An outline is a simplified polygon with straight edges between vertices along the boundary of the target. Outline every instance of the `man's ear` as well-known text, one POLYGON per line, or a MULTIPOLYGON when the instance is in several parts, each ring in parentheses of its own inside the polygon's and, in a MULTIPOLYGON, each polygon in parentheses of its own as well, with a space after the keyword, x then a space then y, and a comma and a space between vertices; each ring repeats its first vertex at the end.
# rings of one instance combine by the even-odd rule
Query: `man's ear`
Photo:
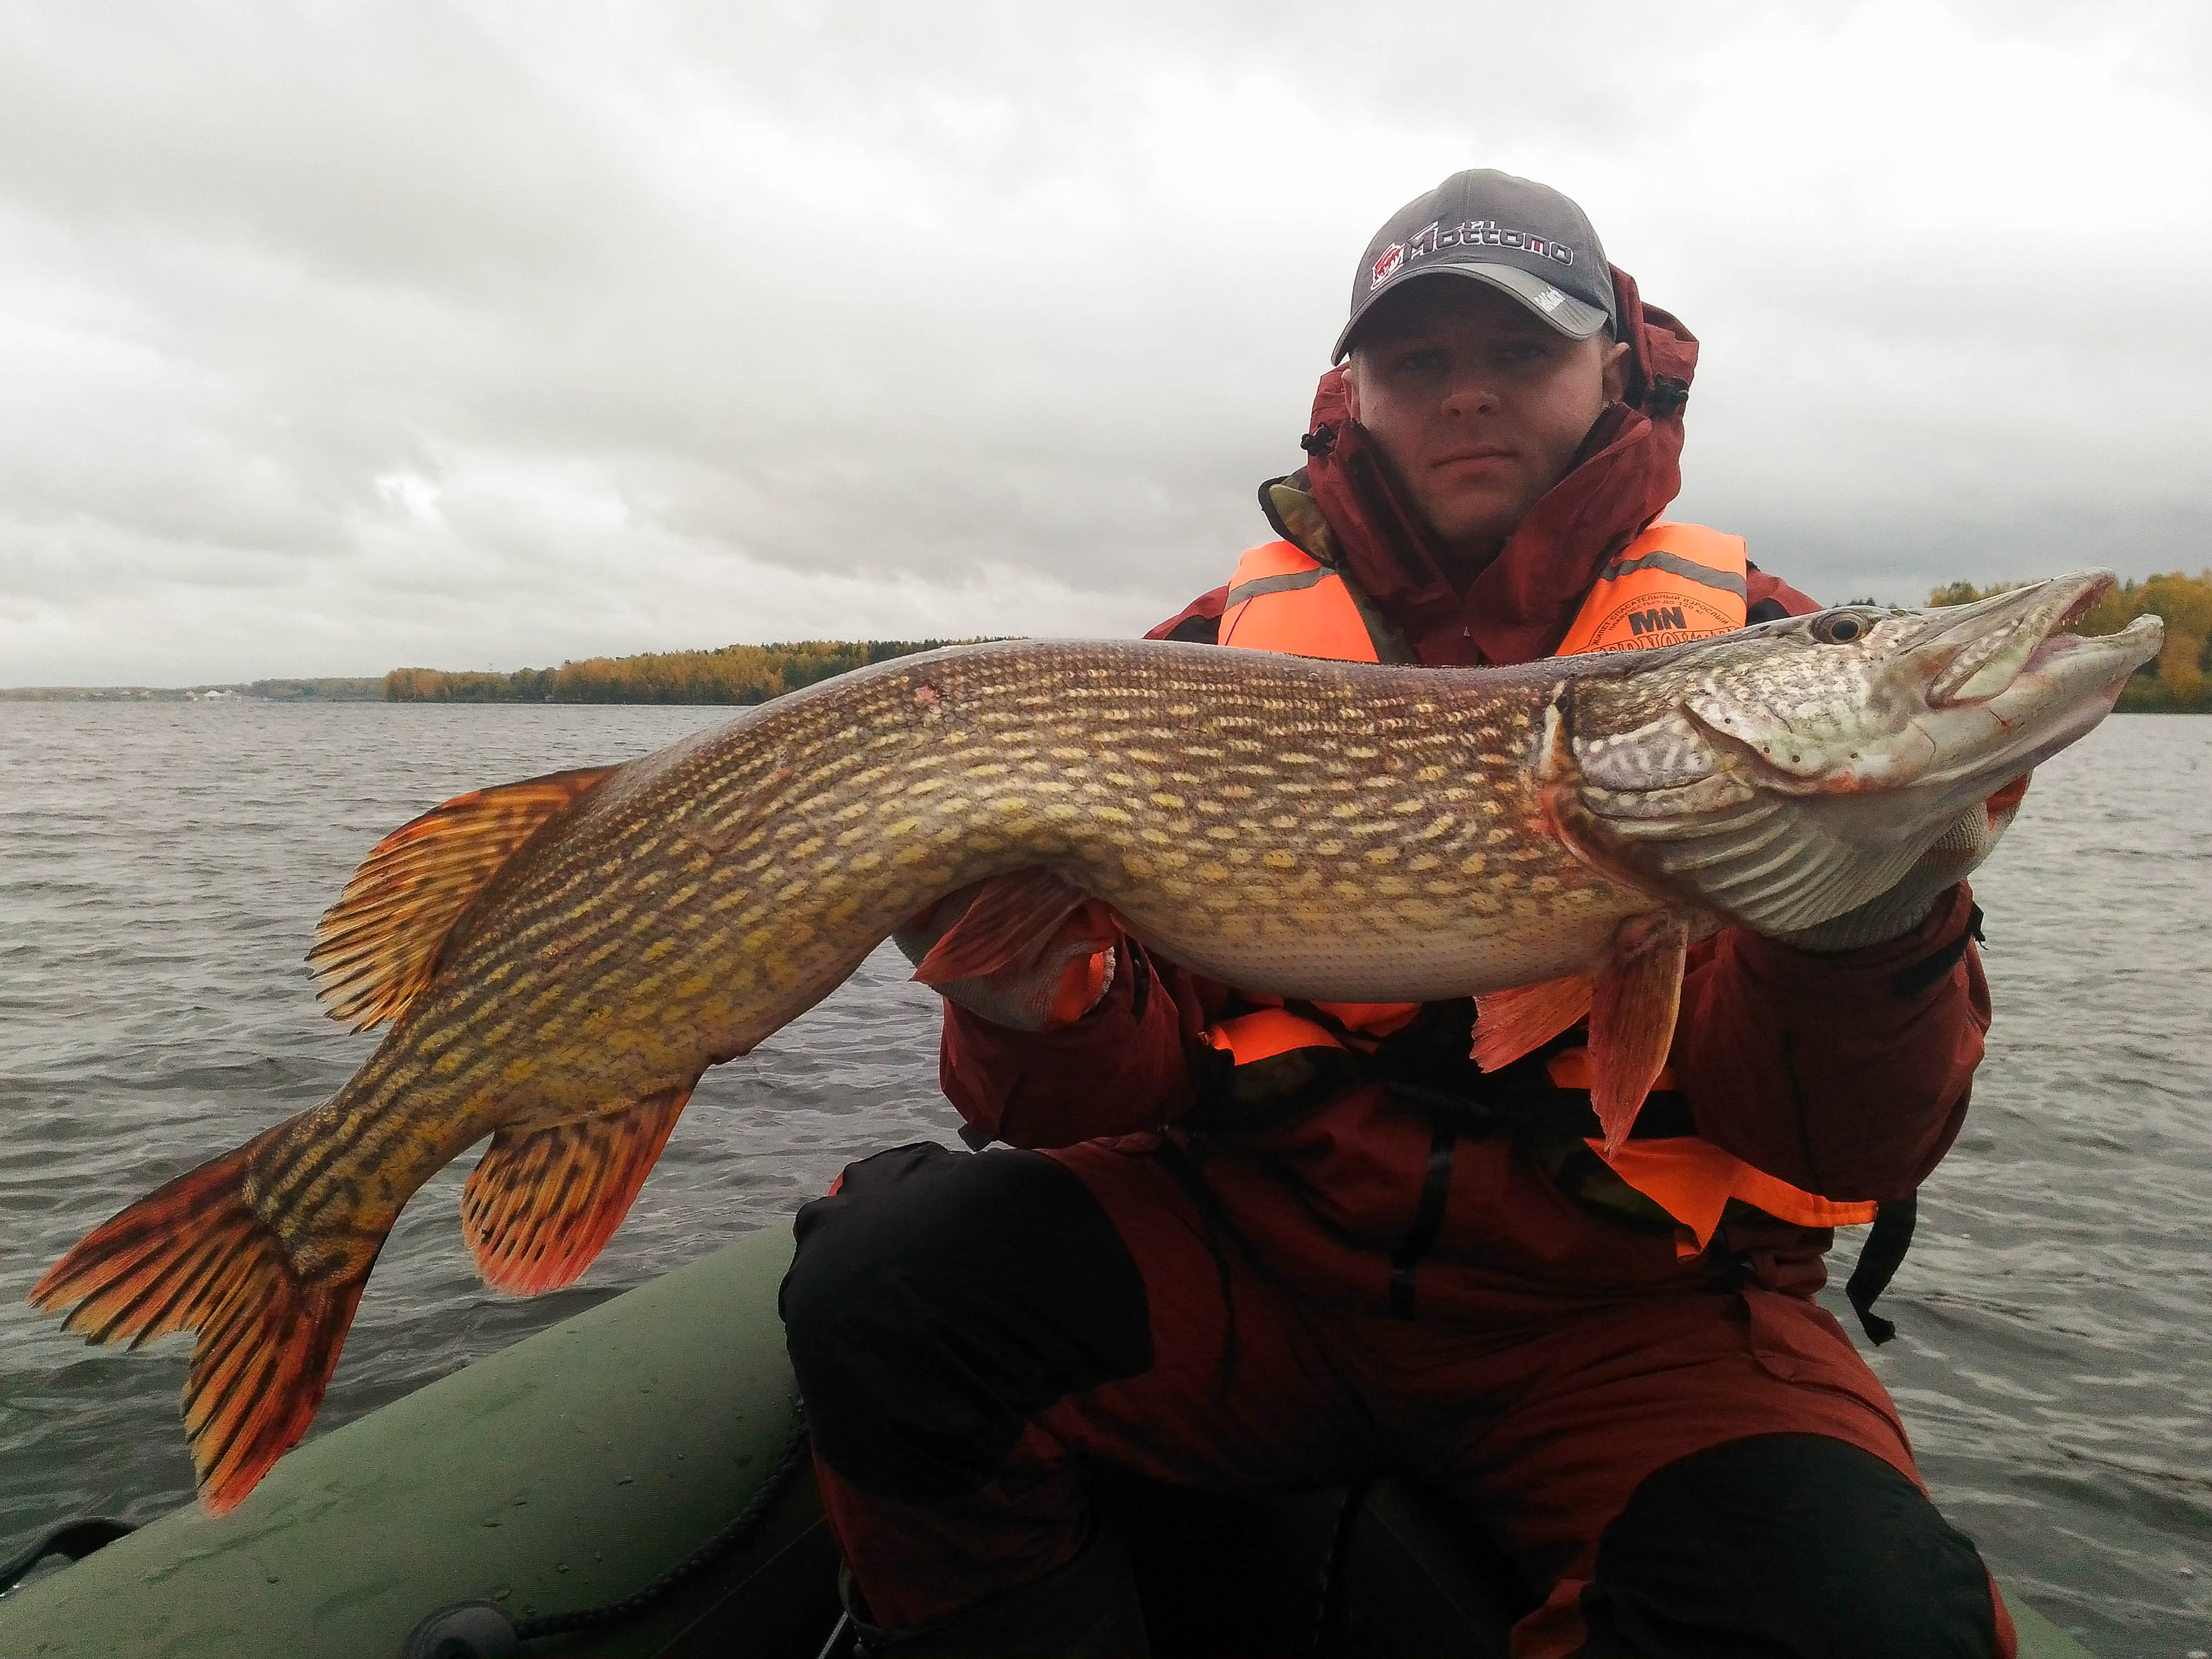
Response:
POLYGON ((1604 402, 1608 404, 1625 400, 1629 350, 1628 343, 1622 341, 1613 343, 1604 349, 1601 371, 1601 386, 1604 402))
POLYGON ((1347 357, 1340 370, 1346 391, 1350 418, 1356 422, 1360 417, 1359 384, 1356 357, 1347 357))

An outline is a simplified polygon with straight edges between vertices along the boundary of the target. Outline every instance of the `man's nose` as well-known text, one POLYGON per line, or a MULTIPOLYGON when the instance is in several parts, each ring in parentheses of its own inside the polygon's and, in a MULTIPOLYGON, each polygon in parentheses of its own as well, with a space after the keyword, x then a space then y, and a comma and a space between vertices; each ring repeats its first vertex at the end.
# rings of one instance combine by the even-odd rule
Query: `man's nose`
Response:
POLYGON ((1443 412, 1450 415, 1466 416, 1492 411, 1498 407, 1499 400, 1497 388, 1491 377, 1475 373, 1463 373, 1454 377, 1447 387, 1442 403, 1443 412))

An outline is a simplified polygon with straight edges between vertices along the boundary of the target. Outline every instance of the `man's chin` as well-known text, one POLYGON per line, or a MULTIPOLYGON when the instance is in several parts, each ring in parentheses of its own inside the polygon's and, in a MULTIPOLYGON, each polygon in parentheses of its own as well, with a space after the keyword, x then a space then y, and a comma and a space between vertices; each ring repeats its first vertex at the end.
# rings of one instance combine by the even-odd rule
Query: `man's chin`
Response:
POLYGON ((1501 548, 1525 514, 1526 507, 1517 501, 1509 503, 1457 504, 1456 510, 1425 513, 1431 531, 1440 548, 1461 561, 1486 562, 1501 548))

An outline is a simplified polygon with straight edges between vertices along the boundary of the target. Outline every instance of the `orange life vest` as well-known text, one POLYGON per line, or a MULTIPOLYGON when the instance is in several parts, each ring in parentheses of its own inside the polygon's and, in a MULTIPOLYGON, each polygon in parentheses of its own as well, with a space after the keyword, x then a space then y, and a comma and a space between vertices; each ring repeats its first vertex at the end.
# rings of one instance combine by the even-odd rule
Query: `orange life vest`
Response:
MULTIPOLYGON (((1702 526, 1656 521, 1642 532, 1601 572, 1558 648, 1557 655, 1654 648, 1740 629, 1747 620, 1747 563, 1744 541, 1702 526)), ((1683 1255, 1698 1254, 1709 1244, 1731 1197, 1799 1225, 1825 1227, 1873 1221, 1875 1202, 1839 1203, 1784 1183, 1693 1134, 1629 1140, 1608 1158, 1598 1138, 1587 1143, 1620 1179, 1676 1219, 1683 1255)), ((1231 583, 1218 636, 1219 644, 1346 660, 1379 662, 1384 651, 1343 574, 1287 541, 1275 541, 1246 551, 1231 583)), ((1207 1041, 1242 1067, 1300 1050, 1365 1049, 1413 1020, 1420 1004, 1313 1004, 1346 1034, 1293 1012, 1272 998, 1251 998, 1273 1005, 1221 1020, 1208 1028, 1207 1041)), ((1575 1046, 1552 1055, 1546 1065, 1555 1087, 1587 1091, 1592 1064, 1587 1048, 1575 1046)), ((1654 1092, 1679 1091, 1671 1071, 1662 1071, 1654 1092)))

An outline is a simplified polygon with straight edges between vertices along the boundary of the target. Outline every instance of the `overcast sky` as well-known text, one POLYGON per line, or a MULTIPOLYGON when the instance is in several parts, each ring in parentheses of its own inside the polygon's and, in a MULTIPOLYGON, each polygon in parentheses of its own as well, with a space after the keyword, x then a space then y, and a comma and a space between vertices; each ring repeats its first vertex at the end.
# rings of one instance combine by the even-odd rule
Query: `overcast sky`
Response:
POLYGON ((1542 178, 1584 204, 1614 258, 1704 340, 1678 514, 1747 533, 1756 558, 1821 596, 1919 599, 1935 580, 2022 576, 2105 563, 2132 574, 2211 564, 2212 9, 2197 3, 1803 6, 1598 4, 814 4, 52 3, 0 4, 0 684, 143 683, 550 664, 568 657, 796 637, 1133 633, 1224 578, 1239 548, 1264 538, 1253 487, 1289 467, 1365 240, 1397 205, 1468 165, 1542 178))

